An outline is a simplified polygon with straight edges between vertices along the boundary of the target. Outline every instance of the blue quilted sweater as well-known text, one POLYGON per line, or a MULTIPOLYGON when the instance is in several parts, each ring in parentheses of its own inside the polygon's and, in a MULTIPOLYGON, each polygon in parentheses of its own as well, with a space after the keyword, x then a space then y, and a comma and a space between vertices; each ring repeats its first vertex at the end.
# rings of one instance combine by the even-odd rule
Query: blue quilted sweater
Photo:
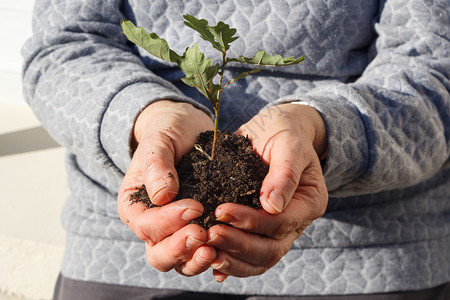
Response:
MULTIPOLYGON (((450 5, 448 0, 344 0, 270 0, 266 1, 208 0, 137 0, 131 1, 109 0, 37 0, 34 12, 33 34, 24 47, 24 93, 28 102, 51 135, 67 149, 67 167, 71 192, 61 217, 68 235, 62 273, 69 278, 135 286, 233 293, 285 295, 309 295, 371 293, 423 289, 450 281, 450 5), (244 279, 230 278, 222 284, 216 283, 210 271, 187 279, 174 272, 160 273, 146 263, 143 243, 119 220, 116 205, 117 192, 130 160, 129 140, 134 120, 143 107, 158 99, 170 99, 190 102, 205 110, 211 110, 207 100, 181 82, 182 73, 175 66, 156 59, 127 42, 119 26, 120 19, 129 19, 139 26, 158 33, 179 53, 197 40, 208 56, 217 57, 215 51, 183 24, 183 13, 206 19, 212 24, 222 20, 236 28, 240 37, 233 45, 230 56, 251 55, 261 49, 286 56, 306 55, 307 61, 301 65, 265 71, 235 83, 223 94, 221 123, 224 129, 234 130, 270 103, 303 100, 317 108, 327 123, 329 150, 324 174, 330 196, 327 212, 310 226, 279 263, 263 275, 244 279)), ((239 65, 234 65, 230 72, 240 72, 239 65)))

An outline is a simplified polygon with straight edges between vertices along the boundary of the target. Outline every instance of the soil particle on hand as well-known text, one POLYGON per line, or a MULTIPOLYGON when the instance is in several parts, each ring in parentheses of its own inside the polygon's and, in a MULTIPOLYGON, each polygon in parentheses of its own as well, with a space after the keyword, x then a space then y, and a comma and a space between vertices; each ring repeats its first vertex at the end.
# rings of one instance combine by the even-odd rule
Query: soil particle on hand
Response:
MULTIPOLYGON (((261 208, 259 198, 262 182, 268 172, 268 167, 254 151, 249 139, 242 136, 219 131, 218 136, 218 143, 215 158, 211 161, 210 156, 212 146, 213 132, 209 131, 201 133, 195 147, 183 157, 176 167, 180 182, 180 188, 176 199, 192 198, 202 203, 205 209, 203 215, 191 222, 207 228, 221 222, 215 221, 214 211, 219 204, 230 202, 245 205, 256 209, 261 208)), ((150 207, 155 206, 151 203, 144 186, 130 197, 131 203, 141 202, 150 207)))

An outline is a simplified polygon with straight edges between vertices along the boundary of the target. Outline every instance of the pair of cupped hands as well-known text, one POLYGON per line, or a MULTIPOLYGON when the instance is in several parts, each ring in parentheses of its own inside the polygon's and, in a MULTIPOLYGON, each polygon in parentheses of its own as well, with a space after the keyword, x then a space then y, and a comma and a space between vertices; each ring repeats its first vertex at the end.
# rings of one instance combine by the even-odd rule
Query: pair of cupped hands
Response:
POLYGON ((118 210, 121 220, 145 243, 147 259, 150 265, 163 272, 174 269, 182 275, 193 276, 212 268, 215 279, 222 282, 229 276, 244 277, 260 275, 275 265, 289 250, 294 242, 313 221, 323 215, 327 205, 328 196, 319 159, 326 151, 327 146, 325 125, 321 116, 313 107, 291 103, 274 106, 263 110, 235 132, 250 138, 256 151, 269 166, 269 171, 262 184, 260 198, 262 209, 256 210, 239 204, 227 203, 220 205, 215 212, 215 218, 232 226, 215 225, 206 230, 198 225, 188 223, 203 214, 203 206, 194 199, 173 200, 177 194, 179 185, 175 164, 193 147, 200 132, 213 129, 213 122, 209 116, 189 103, 162 100, 153 103, 142 111, 135 122, 133 142, 134 154, 118 195, 118 210), (147 209, 142 203, 130 204, 130 194, 137 191, 144 183, 152 203, 160 206, 147 209))

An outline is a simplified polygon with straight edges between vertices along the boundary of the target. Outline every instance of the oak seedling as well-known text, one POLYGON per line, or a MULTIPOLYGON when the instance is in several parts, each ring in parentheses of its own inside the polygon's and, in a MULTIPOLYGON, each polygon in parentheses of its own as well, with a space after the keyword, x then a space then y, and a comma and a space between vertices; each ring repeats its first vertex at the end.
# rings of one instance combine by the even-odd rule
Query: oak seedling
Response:
POLYGON ((220 63, 213 64, 212 58, 207 58, 199 49, 197 42, 191 47, 187 47, 182 56, 178 54, 170 48, 166 40, 162 39, 155 33, 148 33, 141 27, 136 27, 130 20, 121 20, 121 26, 124 34, 130 41, 144 49, 154 56, 169 62, 177 63, 186 76, 181 80, 187 85, 194 87, 210 101, 214 110, 214 135, 211 156, 213 160, 217 146, 217 138, 219 110, 221 94, 226 87, 237 80, 242 79, 251 74, 257 73, 267 66, 287 66, 302 63, 305 59, 304 55, 297 58, 291 57, 284 58, 280 55, 269 55, 266 51, 262 50, 257 51, 253 57, 248 57, 240 56, 236 58, 231 58, 227 56, 227 52, 230 48, 230 44, 239 37, 235 35, 237 30, 220 21, 214 26, 210 26, 206 19, 198 19, 190 15, 183 15, 185 25, 191 28, 199 33, 201 38, 209 42, 213 48, 220 52, 222 57, 221 65, 220 63), (223 82, 226 65, 231 62, 235 62, 254 65, 258 65, 260 67, 242 73, 227 82, 223 82))

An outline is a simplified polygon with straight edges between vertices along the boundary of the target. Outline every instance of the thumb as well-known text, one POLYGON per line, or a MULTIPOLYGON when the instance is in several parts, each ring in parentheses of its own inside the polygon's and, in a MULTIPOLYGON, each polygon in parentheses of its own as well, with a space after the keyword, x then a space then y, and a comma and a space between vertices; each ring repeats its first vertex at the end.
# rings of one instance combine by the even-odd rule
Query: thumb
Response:
POLYGON ((264 153, 262 153, 263 159, 269 162, 269 171, 264 180, 261 188, 260 201, 262 206, 268 213, 277 214, 282 212, 286 208, 298 187, 302 173, 309 163, 308 154, 301 154, 306 152, 304 147, 308 148, 305 144, 300 141, 298 137, 292 136, 287 132, 278 132, 269 142, 270 144, 265 146, 264 153))
MULTIPOLYGON (((127 173, 134 173, 136 180, 134 183, 145 184, 149 196, 152 202, 157 205, 163 205, 174 199, 178 192, 179 186, 179 181, 175 167, 175 163, 192 148, 200 132, 213 128, 212 122, 207 114, 188 103, 165 100, 161 100, 153 103, 146 107, 139 115, 135 123, 133 140, 136 147, 130 167, 127 173)), ((125 176, 125 179, 129 181, 133 176, 125 176)))
POLYGON ((137 159, 142 167, 142 180, 146 187, 147 192, 153 204, 158 205, 163 205, 174 199, 178 192, 179 185, 179 181, 175 166, 175 147, 172 140, 169 135, 159 132, 153 132, 153 134, 147 136, 141 140, 135 154, 138 155, 137 159))

